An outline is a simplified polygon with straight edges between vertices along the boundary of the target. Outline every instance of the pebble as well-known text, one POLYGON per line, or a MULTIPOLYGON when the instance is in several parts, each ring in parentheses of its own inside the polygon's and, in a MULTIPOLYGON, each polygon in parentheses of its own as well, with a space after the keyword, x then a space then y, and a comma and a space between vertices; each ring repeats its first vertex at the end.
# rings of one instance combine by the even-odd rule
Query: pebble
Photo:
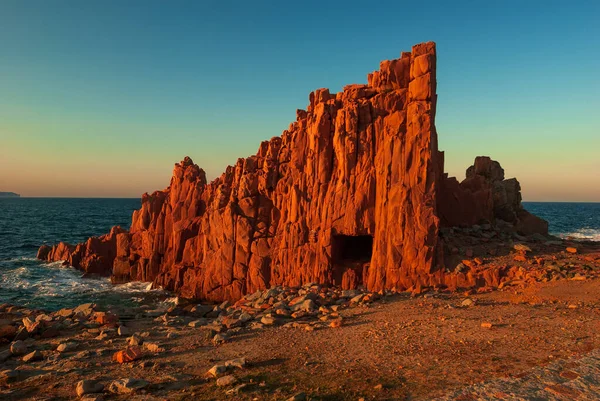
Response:
POLYGON ((153 353, 158 353, 164 351, 164 348, 161 348, 159 344, 157 343, 150 343, 146 342, 148 343, 144 343, 144 347, 149 351, 153 353))
POLYGON ((12 355, 10 349, 6 349, 8 350, 1 351, 0 354, 0 363, 1 363, 9 359, 11 356, 12 355))
POLYGON ((0 338, 11 339, 13 338, 17 331, 17 328, 9 323, 7 324, 0 324, 0 338))
POLYGON ((113 381, 110 385, 108 389, 110 392, 118 394, 129 394, 138 390, 140 390, 148 386, 149 383, 144 380, 138 379, 128 378, 124 378, 126 379, 121 379, 113 381))
POLYGON ((237 380, 233 375, 228 375, 218 378, 216 381, 216 385, 219 386, 229 386, 234 384, 238 381, 237 380))
POLYGON ((524 253, 533 251, 531 249, 531 248, 524 244, 520 243, 517 243, 513 245, 513 249, 514 249, 519 252, 523 252, 524 253))
POLYGON ((72 342, 69 342, 65 343, 58 344, 57 351, 61 353, 65 352, 69 352, 73 350, 77 347, 77 344, 72 342))
POLYGON ((104 388, 103 384, 100 383, 94 380, 82 380, 77 383, 76 390, 77 396, 81 397, 86 394, 98 393, 102 392, 104 388))
POLYGON ((272 316, 268 315, 261 317, 261 323, 265 325, 274 325, 276 321, 276 319, 272 316))
POLYGON ((17 356, 25 354, 27 351, 27 346, 23 341, 19 340, 17 340, 11 344, 10 349, 11 354, 17 356))
POLYGON ((239 316, 239 320, 243 323, 245 323, 253 319, 253 317, 248 313, 244 312, 239 316))
POLYGON ((468 307, 473 306, 475 305, 475 301, 470 298, 466 298, 461 302, 461 306, 464 307, 468 307))
POLYGON ((104 331, 103 331, 96 337, 96 341, 97 340, 101 341, 106 339, 107 337, 108 339, 108 333, 104 331))
POLYGON ((458 263, 454 270, 454 272, 459 273, 467 269, 467 267, 462 263, 458 263))
POLYGON ((13 370, 5 370, 0 372, 0 382, 8 382, 13 381, 18 378, 18 372, 13 370))
POLYGON ((133 346, 138 346, 142 344, 143 342, 143 341, 139 336, 135 335, 134 335, 127 339, 128 345, 133 346))
POLYGON ((43 359, 43 356, 41 352, 37 350, 34 351, 24 356, 23 359, 24 362, 29 362, 38 361, 43 359))
POLYGON ((40 323, 34 320, 29 317, 22 318, 22 322, 27 331, 27 332, 32 333, 36 332, 40 326, 40 323))
POLYGON ((221 374, 226 372, 227 370, 227 366, 224 364, 215 364, 207 373, 210 375, 217 377, 221 374))
POLYGON ((118 332, 117 330, 119 336, 126 336, 131 335, 131 331, 130 329, 126 327, 121 325, 120 327, 119 325, 118 332))
POLYGON ((95 304, 91 303, 87 303, 77 306, 73 311, 74 314, 80 313, 84 315, 90 315, 95 307, 95 304))
POLYGON ((117 352, 113 356, 113 360, 118 363, 126 363, 134 361, 140 359, 142 355, 141 349, 137 346, 133 346, 117 352))
POLYGON ((84 395, 81 399, 80 397, 80 401, 104 401, 104 397, 102 395, 98 394, 87 394, 89 395, 84 395))
POLYGON ((35 320, 37 322, 42 322, 40 321, 49 322, 53 320, 53 318, 52 317, 46 314, 41 314, 37 316, 35 320))
POLYGON ((228 337, 227 336, 223 334, 218 333, 214 335, 212 339, 213 344, 217 345, 225 343, 228 339, 228 337))
POLYGON ((366 294, 359 294, 351 299, 350 302, 352 304, 357 304, 361 302, 365 295, 366 294))
POLYGON ((246 358, 241 357, 243 358, 238 358, 226 361, 224 365, 228 368, 237 368, 242 369, 246 367, 246 358))
POLYGON ((247 386, 248 388, 248 384, 244 383, 242 384, 240 384, 233 388, 226 391, 226 393, 227 395, 238 394, 243 391, 247 386))
POLYGON ((309 312, 316 309, 316 305, 314 301, 311 299, 307 299, 298 304, 293 305, 291 309, 294 311, 302 311, 309 312))

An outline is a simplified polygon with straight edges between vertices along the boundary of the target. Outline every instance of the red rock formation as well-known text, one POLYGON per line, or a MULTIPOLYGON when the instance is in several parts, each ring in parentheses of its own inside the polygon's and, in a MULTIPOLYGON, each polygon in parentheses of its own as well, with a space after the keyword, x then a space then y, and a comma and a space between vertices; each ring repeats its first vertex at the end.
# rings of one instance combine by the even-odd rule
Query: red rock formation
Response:
POLYGON ((440 195, 438 199, 438 212, 444 226, 450 226, 471 225, 483 222, 493 222, 500 220, 514 225, 517 232, 526 235, 535 233, 548 234, 548 223, 542 219, 527 212, 521 205, 520 185, 516 178, 504 179, 504 171, 498 162, 486 157, 480 156, 475 159, 475 164, 467 169, 465 180, 460 183, 454 178, 444 177, 440 183, 440 195))
POLYGON ((74 247, 62 243, 50 250, 41 248, 39 257, 46 260, 67 260, 71 265, 90 272, 111 274, 114 282, 134 280, 151 281, 186 297, 212 300, 237 299, 244 294, 275 285, 298 285, 309 282, 336 284, 348 288, 363 284, 372 290, 442 284, 446 282, 441 243, 438 234, 440 224, 473 224, 482 219, 493 221, 498 210, 503 212, 520 203, 517 186, 508 184, 500 196, 495 184, 501 181, 495 162, 477 159, 473 170, 462 184, 443 175, 443 154, 438 152, 435 126, 436 84, 436 61, 435 44, 431 42, 414 46, 411 53, 402 53, 400 59, 382 62, 379 70, 369 75, 367 85, 349 85, 336 95, 322 88, 310 94, 308 110, 297 110, 297 118, 283 134, 261 144, 256 155, 238 161, 208 185, 204 172, 187 157, 175 167, 170 187, 142 197, 142 208, 134 213, 129 233, 116 227, 109 234, 74 247))

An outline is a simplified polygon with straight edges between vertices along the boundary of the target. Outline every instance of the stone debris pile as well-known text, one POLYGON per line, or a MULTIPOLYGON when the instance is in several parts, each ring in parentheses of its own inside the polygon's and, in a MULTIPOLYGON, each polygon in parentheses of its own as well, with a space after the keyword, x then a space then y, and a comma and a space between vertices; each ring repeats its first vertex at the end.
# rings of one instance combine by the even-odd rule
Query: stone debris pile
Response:
POLYGON ((237 332, 243 328, 258 329, 273 326, 280 326, 286 328, 298 328, 310 331, 329 327, 338 328, 343 325, 343 318, 340 312, 344 308, 367 305, 386 295, 392 295, 393 291, 384 291, 377 293, 360 290, 343 290, 314 283, 310 283, 300 287, 287 287, 279 286, 247 295, 232 305, 228 300, 212 307, 179 299, 178 304, 154 320, 169 325, 175 324, 184 317, 191 320, 187 325, 191 328, 203 330, 213 341, 215 345, 226 342, 229 334, 237 332))

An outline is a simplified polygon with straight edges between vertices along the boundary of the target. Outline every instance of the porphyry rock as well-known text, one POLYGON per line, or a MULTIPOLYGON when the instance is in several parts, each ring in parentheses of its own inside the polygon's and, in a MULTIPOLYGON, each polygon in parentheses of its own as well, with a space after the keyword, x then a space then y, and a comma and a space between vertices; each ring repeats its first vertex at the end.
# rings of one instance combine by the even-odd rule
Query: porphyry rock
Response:
POLYGON ((207 373, 212 376, 217 377, 223 373, 227 372, 227 368, 226 364, 216 364, 210 369, 209 370, 207 373))
POLYGON ((27 346, 23 341, 19 340, 17 340, 10 345, 10 350, 11 354, 17 356, 25 354, 27 351, 27 346))
POLYGON ((125 378, 127 379, 122 379, 113 381, 108 388, 110 392, 120 394, 129 394, 147 387, 149 383, 143 380, 139 379, 125 378))
POLYGON ((141 358, 142 352, 140 348, 136 346, 133 346, 117 352, 113 356, 114 361, 121 364, 131 362, 141 358))
POLYGON ((504 221, 523 235, 547 231, 547 223, 522 208, 519 182, 515 179, 505 179, 503 167, 488 157, 478 157, 462 183, 444 173, 444 153, 439 151, 435 120, 437 93, 435 43, 429 42, 416 45, 398 59, 381 62, 379 70, 368 75, 368 84, 348 85, 336 94, 322 88, 310 93, 308 109, 296 111, 297 118, 282 135, 261 143, 255 155, 240 160, 209 184, 204 171, 188 157, 175 165, 169 188, 142 195, 142 207, 133 213, 130 231, 115 227, 107 234, 74 246, 66 243, 40 249, 38 257, 48 261, 65 260, 70 265, 87 272, 109 275, 114 283, 136 280, 148 281, 187 298, 215 301, 238 300, 244 295, 278 285, 296 286, 310 282, 338 285, 347 290, 364 285, 369 291, 398 290, 445 285, 454 289, 458 284, 485 285, 499 281, 491 275, 466 277, 446 264, 443 239, 439 236, 440 228, 504 221))
POLYGON ((226 361, 224 365, 228 368, 235 368, 242 369, 246 367, 246 359, 242 357, 243 358, 238 358, 226 361))
POLYGON ((9 324, 5 324, 7 325, 0 325, 0 338, 4 338, 9 339, 14 338, 15 335, 17 331, 16 327, 9 324))
POLYGON ((37 350, 34 351, 24 356, 23 359, 24 362, 29 362, 38 361, 43 359, 43 356, 41 352, 37 350))
POLYGON ((238 381, 237 380, 233 375, 228 375, 218 378, 216 381, 216 385, 219 386, 229 386, 234 384, 238 381))
POLYGON ((0 363, 4 362, 9 359, 12 355, 10 349, 5 349, 7 350, 0 351, 0 363))
POLYGON ((67 343, 62 343, 58 345, 56 350, 61 353, 65 352, 69 352, 73 350, 77 347, 77 344, 73 342, 65 342, 67 343))
POLYGON ((13 381, 17 379, 19 375, 17 371, 13 370, 2 370, 4 371, 0 371, 0 382, 9 382, 13 381))
POLYGON ((103 384, 100 383, 94 380, 82 380, 77 383, 76 388, 76 392, 79 397, 81 397, 86 394, 98 393, 102 392, 104 388, 103 384))

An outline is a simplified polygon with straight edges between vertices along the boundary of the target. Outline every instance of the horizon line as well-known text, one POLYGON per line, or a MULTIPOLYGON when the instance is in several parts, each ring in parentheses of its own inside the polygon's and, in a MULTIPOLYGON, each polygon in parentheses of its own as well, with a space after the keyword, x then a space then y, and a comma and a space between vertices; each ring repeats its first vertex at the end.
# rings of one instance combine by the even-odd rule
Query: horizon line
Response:
MULTIPOLYGON (((122 196, 123 197, 115 196, 25 196, 21 195, 17 197, 0 197, 0 199, 21 199, 25 198, 32 199, 134 199, 141 200, 141 196, 136 197, 122 196)), ((529 203, 600 203, 600 200, 594 201, 580 201, 558 200, 522 200, 522 202, 529 203)))

